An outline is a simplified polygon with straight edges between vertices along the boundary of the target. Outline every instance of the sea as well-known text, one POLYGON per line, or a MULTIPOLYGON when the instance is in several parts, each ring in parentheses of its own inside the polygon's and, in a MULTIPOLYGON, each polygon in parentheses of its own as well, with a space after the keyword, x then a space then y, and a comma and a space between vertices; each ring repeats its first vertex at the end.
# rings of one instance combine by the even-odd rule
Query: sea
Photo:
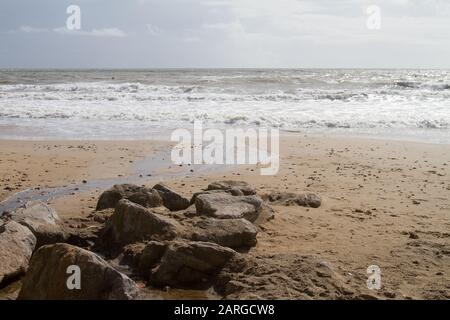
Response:
POLYGON ((386 139, 394 139, 446 144, 450 143, 450 70, 336 69, 164 69, 120 70, 15 70, 1 69, 0 74, 0 139, 147 139, 166 135, 177 128, 190 128, 195 120, 202 120, 205 127, 224 129, 231 127, 262 127, 279 128, 281 132, 292 133, 364 137, 386 139))

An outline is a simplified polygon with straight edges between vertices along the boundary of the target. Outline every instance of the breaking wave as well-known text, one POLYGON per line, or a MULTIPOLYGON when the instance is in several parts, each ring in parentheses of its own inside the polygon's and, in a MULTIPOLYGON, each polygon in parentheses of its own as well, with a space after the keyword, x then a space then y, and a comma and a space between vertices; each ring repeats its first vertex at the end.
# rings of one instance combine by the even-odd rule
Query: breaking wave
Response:
POLYGON ((195 119, 201 119, 212 125, 236 126, 241 125, 272 126, 291 130, 313 129, 336 130, 368 129, 374 131, 388 129, 428 130, 450 136, 450 72, 443 71, 329 70, 221 70, 198 70, 194 71, 126 71, 99 71, 81 72, 71 71, 25 72, 11 71, 0 74, 0 126, 24 126, 47 127, 57 133, 77 134, 79 128, 105 135, 115 130, 119 133, 126 130, 133 134, 133 127, 154 126, 170 128, 190 125, 195 119))

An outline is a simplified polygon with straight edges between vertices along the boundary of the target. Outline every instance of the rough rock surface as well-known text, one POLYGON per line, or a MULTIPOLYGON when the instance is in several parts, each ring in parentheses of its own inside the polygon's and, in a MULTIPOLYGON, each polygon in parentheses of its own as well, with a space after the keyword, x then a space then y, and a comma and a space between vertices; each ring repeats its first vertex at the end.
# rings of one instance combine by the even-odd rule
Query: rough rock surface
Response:
POLYGON ((320 207, 322 201, 319 195, 309 193, 299 194, 284 192, 274 192, 264 196, 268 201, 275 204, 285 205, 286 206, 295 205, 307 207, 316 208, 320 207))
POLYGON ((146 245, 141 254, 139 260, 139 262, 136 267, 139 271, 143 274, 149 275, 152 268, 156 266, 160 261, 167 247, 167 243, 160 242, 154 241, 149 241, 146 245))
POLYGON ((84 248, 89 250, 94 247, 99 237, 100 232, 104 226, 104 224, 97 223, 97 225, 89 225, 89 227, 78 227, 78 225, 72 225, 65 227, 65 231, 68 235, 68 240, 63 242, 73 245, 84 248))
POLYGON ((127 199, 133 202, 143 206, 147 208, 152 208, 161 206, 163 204, 162 199, 159 194, 156 190, 143 190, 143 191, 135 193, 126 198, 127 199))
POLYGON ((208 185, 207 190, 219 190, 230 191, 235 194, 232 195, 241 195, 240 193, 242 193, 242 195, 255 195, 256 194, 256 190, 250 186, 247 182, 243 181, 223 180, 225 181, 220 181, 214 182, 208 185))
POLYGON ((151 273, 153 268, 159 263, 168 245, 168 242, 151 241, 144 243, 137 243, 125 246, 123 250, 123 254, 119 260, 121 264, 125 264, 131 266, 135 273, 148 279, 151 273))
POLYGON ((36 245, 36 239, 32 232, 26 227, 14 221, 9 221, 0 227, 0 284, 4 281, 12 279, 26 272, 30 258, 36 245))
POLYGON ((216 244, 205 242, 179 241, 173 241, 166 248, 158 266, 152 274, 150 278, 150 284, 156 286, 167 286, 183 288, 183 287, 196 288, 204 288, 209 286, 211 280, 227 263, 231 259, 237 254, 234 250, 220 246, 216 244))
POLYGON ((37 241, 36 248, 46 245, 58 243, 64 243, 69 241, 70 234, 64 231, 60 226, 50 225, 42 225, 37 228, 34 233, 36 237, 37 241))
POLYGON ((199 241, 212 242, 227 247, 235 249, 242 248, 248 248, 256 245, 256 236, 259 230, 252 223, 245 219, 221 219, 209 218, 200 220, 194 223, 194 230, 192 234, 191 239, 195 241, 199 241))
POLYGON ((163 201, 164 206, 168 208, 169 210, 174 211, 184 210, 184 209, 188 208, 190 204, 188 199, 175 192, 162 183, 158 183, 152 188, 155 190, 159 193, 163 201))
POLYGON ((123 265, 127 265, 132 267, 133 269, 137 269, 142 253, 145 248, 146 244, 144 243, 132 243, 134 244, 127 245, 122 248, 122 252, 121 256, 118 257, 118 261, 123 265))
POLYGON ((239 194, 234 193, 236 194, 231 193, 229 190, 221 190, 217 189, 219 190, 207 190, 196 192, 193 194, 190 200, 190 205, 196 204, 195 203, 196 199, 199 195, 210 194, 230 194, 235 196, 244 195, 240 192, 239 194))
POLYGON ((105 261, 97 255, 89 251, 67 244, 56 244, 54 245, 44 246, 37 250, 31 259, 29 268, 27 273, 23 280, 22 288, 18 299, 122 299, 127 300, 135 298, 138 293, 138 289, 135 283, 130 279, 113 268, 105 261), (81 273, 81 288, 69 290, 67 285, 68 277, 72 274, 67 274, 68 266, 79 266, 81 273))
POLYGON ((60 220, 56 211, 44 203, 35 201, 32 201, 27 203, 22 207, 18 209, 11 213, 11 219, 27 227, 34 233, 40 226, 49 225, 56 226, 60 220))
POLYGON ((143 207, 128 200, 124 199, 119 201, 114 213, 109 219, 101 233, 99 241, 100 247, 109 247, 114 244, 119 245, 124 245, 145 240, 168 240, 177 237, 177 225, 176 221, 164 216, 154 213, 149 209, 143 207))
POLYGON ((216 194, 204 194, 197 196, 195 203, 197 214, 223 219, 240 218, 244 218, 250 221, 255 221, 258 217, 261 207, 263 203, 262 199, 257 196, 234 196, 223 193, 218 193, 216 194))
POLYGON ((162 205, 162 200, 158 192, 155 191, 148 188, 131 184, 122 184, 118 185, 115 185, 111 188, 103 192, 98 200, 96 210, 101 210, 109 208, 114 208, 121 199, 128 199, 133 202, 137 203, 143 206, 148 208, 155 207, 162 205))

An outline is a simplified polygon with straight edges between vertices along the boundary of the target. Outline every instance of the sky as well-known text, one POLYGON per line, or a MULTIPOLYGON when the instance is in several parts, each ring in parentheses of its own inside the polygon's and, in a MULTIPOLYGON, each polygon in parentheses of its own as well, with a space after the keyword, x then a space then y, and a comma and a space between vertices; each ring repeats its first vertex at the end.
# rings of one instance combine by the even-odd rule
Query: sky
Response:
POLYGON ((362 68, 450 68, 450 0, 69 0, 0 0, 0 68, 362 68), (67 29, 67 21, 72 16, 66 12, 70 4, 80 7, 81 30, 71 30, 67 29))

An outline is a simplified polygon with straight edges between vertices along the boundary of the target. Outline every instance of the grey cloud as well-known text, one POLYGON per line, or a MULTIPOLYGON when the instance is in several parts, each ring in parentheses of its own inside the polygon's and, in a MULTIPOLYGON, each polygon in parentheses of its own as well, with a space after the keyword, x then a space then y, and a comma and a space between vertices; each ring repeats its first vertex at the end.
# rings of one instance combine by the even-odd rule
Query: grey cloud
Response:
POLYGON ((443 0, 196 0, 43 0, 38 2, 31 0, 3 0, 0 4, 0 38, 3 48, 0 59, 0 67, 215 67, 435 67, 450 68, 450 1, 443 0), (65 10, 70 3, 80 5, 82 12, 82 30, 73 32, 62 28, 67 17, 65 10), (367 15, 364 10, 374 3, 381 8, 382 25, 381 30, 369 30, 366 26, 367 15))

